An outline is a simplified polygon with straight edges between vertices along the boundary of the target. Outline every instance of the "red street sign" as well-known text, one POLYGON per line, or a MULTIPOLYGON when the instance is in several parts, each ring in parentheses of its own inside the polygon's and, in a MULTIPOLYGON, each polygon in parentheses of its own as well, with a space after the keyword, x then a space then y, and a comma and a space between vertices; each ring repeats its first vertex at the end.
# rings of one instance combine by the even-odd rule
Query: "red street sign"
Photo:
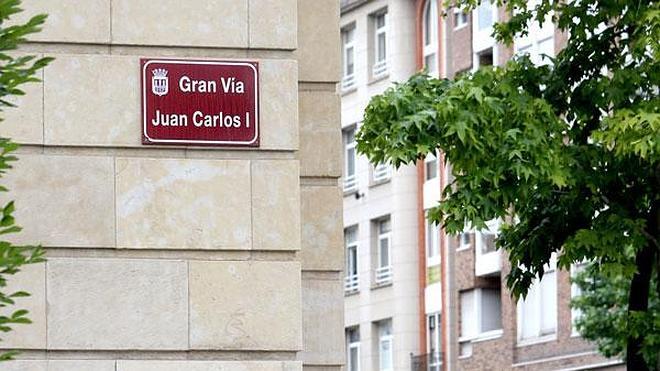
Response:
POLYGON ((143 144, 225 146, 240 146, 257 147, 259 143, 258 76, 258 62, 160 59, 141 59, 142 114, 143 144))

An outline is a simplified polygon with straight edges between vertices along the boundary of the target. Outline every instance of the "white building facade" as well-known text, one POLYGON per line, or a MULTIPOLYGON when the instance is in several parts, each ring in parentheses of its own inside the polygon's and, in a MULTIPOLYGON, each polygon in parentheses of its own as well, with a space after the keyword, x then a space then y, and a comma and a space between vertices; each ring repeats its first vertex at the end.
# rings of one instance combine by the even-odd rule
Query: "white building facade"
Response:
POLYGON ((343 1, 341 11, 342 71, 341 94, 344 165, 343 171, 345 246, 346 263, 345 272, 345 318, 347 357, 346 370, 410 370, 410 353, 416 353, 419 346, 418 318, 419 308, 417 236, 418 232, 417 209, 417 170, 413 165, 396 169, 386 166, 372 166, 364 156, 356 154, 354 137, 361 124, 364 110, 372 96, 381 93, 395 81, 404 81, 415 72, 415 21, 415 3, 405 0, 380 0, 376 1, 343 1))

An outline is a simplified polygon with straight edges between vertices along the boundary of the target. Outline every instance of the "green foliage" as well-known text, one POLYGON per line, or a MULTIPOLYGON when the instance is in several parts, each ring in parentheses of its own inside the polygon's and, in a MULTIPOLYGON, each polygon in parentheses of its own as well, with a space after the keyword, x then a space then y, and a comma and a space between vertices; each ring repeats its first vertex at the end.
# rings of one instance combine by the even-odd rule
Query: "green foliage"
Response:
MULTIPOLYGON (((449 233, 460 232, 467 224, 481 229, 489 219, 500 218, 505 222, 496 244, 507 251, 512 267, 506 281, 515 297, 525 296, 533 280, 541 277, 553 253, 558 253, 561 269, 585 260, 594 262, 602 273, 630 282, 633 276, 640 277, 637 262, 629 257, 651 247, 652 256, 660 256, 657 227, 660 204, 660 96, 660 5, 659 1, 611 0, 557 1, 541 0, 529 9, 526 0, 497 1, 513 15, 507 22, 496 24, 494 34, 500 42, 511 44, 515 37, 527 32, 528 22, 542 22, 548 15, 570 37, 564 49, 542 66, 533 64, 527 56, 519 56, 500 67, 488 67, 460 76, 453 81, 433 79, 421 73, 373 98, 365 111, 364 124, 357 136, 357 148, 374 163, 390 162, 396 166, 412 163, 439 149, 451 165, 455 180, 443 190, 443 201, 429 213, 432 220, 443 224, 449 233)), ((461 0, 458 5, 470 9, 478 4, 479 0, 461 0)), ((658 337, 656 332, 641 334, 647 337, 658 337)), ((658 274, 659 264, 654 264, 654 275, 658 274)))
MULTIPOLYGON (((39 31, 45 20, 46 15, 40 15, 33 17, 24 24, 10 23, 10 17, 20 12, 20 0, 0 0, 0 110, 14 106, 8 97, 24 95, 21 86, 26 83, 39 81, 35 75, 37 71, 47 65, 53 59, 49 58, 37 58, 33 56, 14 56, 11 51, 16 50, 20 44, 26 41, 25 36, 39 31)), ((10 292, 5 292, 8 278, 20 271, 21 267, 27 264, 43 261, 43 250, 37 246, 17 246, 8 241, 0 240, 0 291, 0 310, 5 315, 0 315, 0 331, 5 333, 11 331, 13 325, 30 323, 27 311, 21 309, 10 311, 9 307, 15 305, 15 299, 30 295, 24 291, 10 292)), ((4 237, 10 234, 18 232, 22 229, 16 224, 13 215, 15 209, 14 202, 10 201, 0 208, 0 236, 4 237)), ((6 173, 17 158, 11 154, 18 148, 17 144, 6 138, 0 138, 0 177, 6 173)), ((0 361, 10 359, 16 352, 8 352, 0 355, 0 361)), ((8 192, 7 188, 0 185, 0 192, 8 192)))
MULTIPOLYGON (((647 334, 643 342, 641 352, 647 364, 652 367, 657 364, 660 353, 660 297, 656 291, 652 291, 649 300, 649 312, 629 312, 626 302, 631 282, 622 275, 610 275, 601 271, 598 265, 591 264, 575 276, 573 280, 580 288, 582 294, 572 300, 572 307, 579 310, 581 314, 577 319, 575 325, 583 338, 594 341, 598 346, 600 352, 606 356, 613 357, 626 353, 626 340, 629 334, 647 334)), ((657 277, 652 280, 653 287, 657 284, 657 277)))

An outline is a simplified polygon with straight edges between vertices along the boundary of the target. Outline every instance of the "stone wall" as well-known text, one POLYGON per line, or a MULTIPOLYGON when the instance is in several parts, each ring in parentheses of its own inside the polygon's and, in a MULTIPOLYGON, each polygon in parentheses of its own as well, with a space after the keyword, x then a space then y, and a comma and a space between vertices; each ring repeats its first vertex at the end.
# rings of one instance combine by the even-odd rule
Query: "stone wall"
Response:
POLYGON ((339 74, 339 0, 162 0, 69 0, 64 2, 24 0, 25 16, 43 12, 50 14, 46 27, 18 52, 53 56, 57 59, 41 73, 43 82, 29 86, 17 109, 5 112, 2 133, 23 144, 19 152, 20 160, 4 180, 17 204, 16 220, 25 228, 16 242, 40 243, 47 248, 48 262, 27 267, 9 283, 12 288, 28 290, 33 295, 18 302, 31 311, 32 325, 19 326, 0 343, 1 348, 22 350, 16 361, 0 365, 0 370, 103 370, 130 371, 173 370, 339 370, 343 362, 343 293, 340 278, 343 264, 341 197, 337 179, 341 174, 339 99, 335 89, 339 74), (139 57, 159 57, 257 60, 260 67, 260 147, 255 149, 141 146, 139 57))

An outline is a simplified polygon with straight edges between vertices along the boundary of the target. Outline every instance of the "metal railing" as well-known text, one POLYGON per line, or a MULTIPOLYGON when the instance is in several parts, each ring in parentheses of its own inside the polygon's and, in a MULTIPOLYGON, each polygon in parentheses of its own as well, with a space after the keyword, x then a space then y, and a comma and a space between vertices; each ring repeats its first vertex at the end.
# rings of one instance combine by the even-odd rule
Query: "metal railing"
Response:
POLYGON ((411 371, 440 371, 442 363, 442 354, 439 352, 435 352, 426 354, 418 355, 413 355, 411 352, 411 371))
POLYGON ((376 268, 375 279, 376 284, 382 284, 390 282, 392 279, 392 271, 391 266, 386 266, 384 267, 376 268))
POLYGON ((350 275, 345 277, 345 292, 348 293, 358 291, 359 285, 359 279, 358 275, 350 275))
POLYGON ((387 60, 383 60, 374 64, 372 69, 372 73, 374 77, 379 77, 386 74, 388 66, 387 64, 387 60))
POLYGON ((387 164, 381 163, 376 166, 375 166, 373 174, 373 180, 377 182, 386 180, 390 178, 391 174, 391 167, 387 164))
POLYGON ((344 178, 343 186, 344 192, 346 192, 353 191, 357 189, 357 179, 355 175, 351 175, 344 178))
POLYGON ((348 75, 344 76, 341 82, 341 87, 342 91, 346 91, 351 89, 355 86, 356 82, 354 73, 350 75, 348 75))

